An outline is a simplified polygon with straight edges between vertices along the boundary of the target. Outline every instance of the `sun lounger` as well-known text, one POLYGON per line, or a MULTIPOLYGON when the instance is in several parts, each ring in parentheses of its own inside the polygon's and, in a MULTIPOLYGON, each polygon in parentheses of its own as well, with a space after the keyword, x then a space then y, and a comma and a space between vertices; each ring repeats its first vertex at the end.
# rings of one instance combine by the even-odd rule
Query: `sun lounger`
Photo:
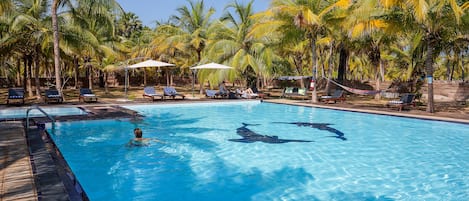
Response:
POLYGON ((207 89, 205 91, 206 97, 215 98, 217 97, 217 92, 219 91, 215 90, 211 90, 207 89))
POLYGON ((175 99, 176 96, 180 96, 183 100, 185 97, 185 95, 181 94, 178 93, 174 87, 166 86, 168 87, 164 87, 163 92, 164 92, 164 96, 169 96, 173 99, 175 99))
POLYGON ((80 101, 87 102, 96 102, 98 101, 98 97, 93 93, 91 89, 87 88, 80 88, 80 90, 79 103, 80 101))
POLYGON ((321 102, 328 103, 333 101, 335 104, 338 101, 342 101, 342 102, 346 100, 345 98, 344 91, 342 90, 337 90, 330 96, 321 96, 320 98, 321 102))
POLYGON ((144 97, 148 97, 149 98, 153 101, 158 97, 162 100, 164 99, 164 96, 160 94, 156 93, 155 88, 153 87, 145 87, 144 90, 144 92, 142 96, 144 97))
POLYGON ((22 88, 10 88, 9 90, 8 88, 8 93, 7 104, 12 104, 11 100, 12 101, 18 101, 22 104, 24 104, 25 103, 24 98, 24 89, 22 88))
POLYGON ((415 99, 415 94, 403 94, 400 99, 401 100, 392 100, 390 101, 386 104, 389 108, 389 106, 393 106, 398 108, 398 111, 402 111, 402 109, 406 106, 415 106, 414 97, 415 99))
POLYGON ((47 89, 45 92, 45 98, 44 96, 45 103, 50 103, 52 102, 61 103, 63 102, 63 98, 62 95, 60 95, 58 90, 56 89, 47 89))
POLYGON ((307 94, 307 90, 306 88, 290 87, 286 87, 283 92, 282 97, 291 97, 289 98, 296 97, 302 97, 300 98, 304 99, 308 96, 307 94))

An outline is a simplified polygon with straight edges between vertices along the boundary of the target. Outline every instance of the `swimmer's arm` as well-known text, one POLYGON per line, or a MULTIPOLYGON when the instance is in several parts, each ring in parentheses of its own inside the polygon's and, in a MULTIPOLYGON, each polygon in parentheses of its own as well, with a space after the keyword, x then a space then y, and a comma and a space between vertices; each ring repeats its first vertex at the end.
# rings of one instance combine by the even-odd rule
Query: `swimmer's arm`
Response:
POLYGON ((151 141, 155 142, 164 143, 166 143, 162 141, 157 139, 151 139, 151 141))

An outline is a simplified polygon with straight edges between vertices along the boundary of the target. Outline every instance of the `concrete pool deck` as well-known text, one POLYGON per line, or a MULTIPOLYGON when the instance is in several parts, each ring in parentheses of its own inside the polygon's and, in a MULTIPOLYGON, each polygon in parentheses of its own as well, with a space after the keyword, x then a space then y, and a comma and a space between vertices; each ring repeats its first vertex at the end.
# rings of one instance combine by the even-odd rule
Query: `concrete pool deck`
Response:
MULTIPOLYGON (((47 191, 52 189, 51 186, 42 184, 37 179, 40 175, 37 171, 33 173, 34 168, 31 164, 31 157, 34 157, 30 150, 39 150, 39 154, 43 154, 44 150, 30 139, 28 145, 24 125, 22 121, 6 121, 0 123, 0 152, 1 159, 0 174, 1 178, 0 189, 1 195, 0 200, 39 200, 75 200, 73 197, 68 197, 60 184, 53 183, 60 186, 53 186, 53 189, 60 189, 56 190, 50 199, 45 197, 47 191)), ((384 115, 399 116, 403 117, 444 121, 469 124, 469 116, 464 114, 451 116, 441 116, 429 114, 419 114, 418 111, 405 111, 401 112, 389 110, 380 110, 364 108, 357 108, 349 105, 339 104, 312 104, 308 101, 302 100, 278 99, 266 99, 265 102, 331 109, 337 110, 384 115)), ((87 120, 113 118, 123 118, 136 117, 131 111, 122 111, 118 105, 133 104, 156 104, 189 103, 200 102, 199 100, 189 100, 182 101, 160 102, 151 103, 147 102, 104 103, 75 105, 91 112, 91 115, 83 117, 58 118, 59 121, 87 120)), ((34 162, 42 164, 35 164, 36 167, 41 167, 50 171, 58 171, 56 170, 50 170, 49 162, 43 163, 33 160, 34 162)), ((228 102, 232 100, 215 99, 203 102, 228 102)), ((40 156, 40 158, 48 158, 48 156, 40 156)), ((54 105, 54 107, 60 107, 60 105, 54 105)), ((251 100, 242 100, 246 102, 251 100)))

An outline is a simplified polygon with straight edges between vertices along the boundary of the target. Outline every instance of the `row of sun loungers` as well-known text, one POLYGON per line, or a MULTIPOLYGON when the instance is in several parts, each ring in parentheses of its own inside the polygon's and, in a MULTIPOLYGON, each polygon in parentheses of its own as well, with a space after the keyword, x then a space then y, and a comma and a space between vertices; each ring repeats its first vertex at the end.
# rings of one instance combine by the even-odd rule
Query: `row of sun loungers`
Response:
MULTIPOLYGON (((10 88, 8 91, 8 95, 6 103, 9 104, 24 104, 25 102, 25 92, 23 88, 10 88)), ((63 103, 63 96, 59 93, 57 89, 47 89, 46 91, 45 89, 44 99, 45 103, 63 103)), ((83 101, 84 102, 96 102, 98 101, 98 97, 93 93, 91 89, 87 88, 80 88, 79 102, 83 101)))
POLYGON ((261 96, 257 93, 251 92, 253 93, 248 93, 248 92, 238 89, 237 88, 235 92, 228 92, 216 90, 212 90, 206 89, 205 91, 206 97, 211 98, 231 98, 229 99, 238 98, 253 99, 258 97, 261 96))
POLYGON ((143 97, 149 98, 153 101, 154 101, 158 99, 163 100, 167 97, 174 99, 176 99, 176 97, 181 97, 179 98, 184 99, 185 97, 185 95, 178 93, 174 87, 170 87, 168 86, 163 88, 163 94, 157 93, 154 87, 145 87, 144 90, 143 97))
MULTIPOLYGON (((149 98, 153 101, 158 99, 163 100, 167 97, 175 100, 177 96, 184 100, 185 95, 178 93, 174 87, 167 86, 163 88, 163 94, 157 93, 154 87, 145 87, 144 90, 143 97, 149 98)), ((213 98, 232 98, 232 96, 243 98, 256 98, 260 95, 256 93, 247 93, 237 89, 235 94, 227 91, 211 90, 205 89, 206 97, 213 98)), ((403 94, 400 100, 393 100, 388 102, 385 106, 392 107, 397 107, 400 112, 405 106, 416 106, 414 101, 415 95, 410 93, 408 94, 403 94)), ((11 104, 15 103, 20 104, 25 104, 24 88, 9 88, 8 93, 7 104, 11 104)), ((64 99, 57 89, 46 89, 44 99, 46 103, 62 103, 64 99)), ((331 96, 321 96, 319 101, 326 103, 341 101, 342 102, 346 100, 345 95, 343 90, 336 90, 331 96)), ((80 88, 79 102, 98 102, 98 97, 88 88, 80 88)), ((287 88, 283 91, 282 97, 290 96, 298 94, 305 97, 306 93, 304 89, 301 89, 287 88)))

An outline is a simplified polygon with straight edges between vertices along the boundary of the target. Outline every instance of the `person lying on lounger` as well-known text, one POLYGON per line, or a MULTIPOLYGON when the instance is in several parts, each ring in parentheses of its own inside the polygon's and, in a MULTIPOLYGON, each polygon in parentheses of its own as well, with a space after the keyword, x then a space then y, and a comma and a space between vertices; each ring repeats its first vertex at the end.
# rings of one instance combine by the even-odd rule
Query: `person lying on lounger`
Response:
POLYGON ((249 98, 247 99, 254 98, 255 98, 259 95, 255 93, 254 93, 252 89, 250 88, 245 89, 247 90, 243 90, 237 89, 237 94, 243 98, 249 98))

